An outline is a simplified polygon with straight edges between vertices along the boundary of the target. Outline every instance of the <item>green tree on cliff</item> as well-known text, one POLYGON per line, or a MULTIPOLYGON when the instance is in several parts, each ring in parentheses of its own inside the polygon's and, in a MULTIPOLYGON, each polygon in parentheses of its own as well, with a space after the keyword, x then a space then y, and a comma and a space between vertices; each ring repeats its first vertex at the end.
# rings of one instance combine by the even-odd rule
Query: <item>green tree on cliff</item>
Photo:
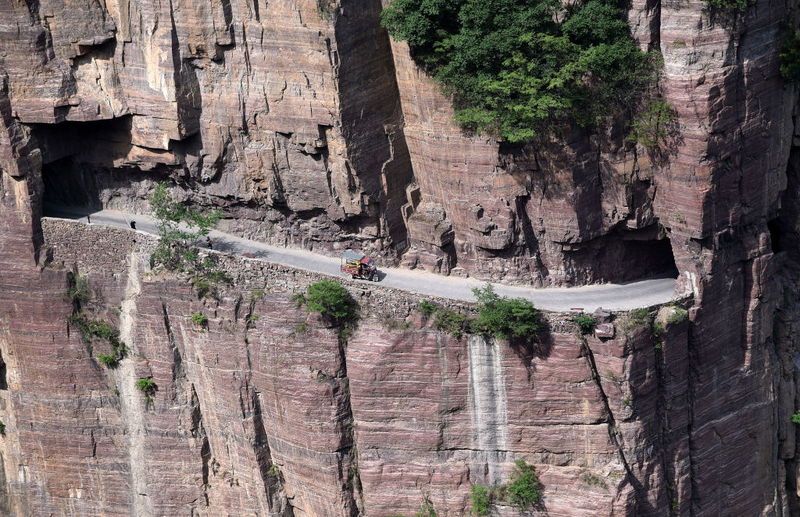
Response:
POLYGON ((621 113, 628 116, 645 90, 655 83, 659 59, 640 50, 631 37, 621 3, 615 0, 593 0, 563 3, 559 0, 394 0, 382 13, 382 23, 394 39, 408 41, 415 60, 425 68, 452 98, 457 120, 468 128, 488 132, 511 142, 528 141, 552 122, 569 116, 581 126, 590 126, 607 116, 621 113))
POLYGON ((160 264, 169 269, 175 269, 180 266, 183 261, 193 262, 195 257, 190 248, 195 241, 201 236, 208 235, 211 229, 222 216, 221 212, 215 211, 210 214, 205 214, 200 211, 186 206, 176 201, 168 191, 169 182, 161 182, 156 187, 149 201, 151 210, 156 218, 159 241, 158 245, 152 256, 155 263, 160 264))

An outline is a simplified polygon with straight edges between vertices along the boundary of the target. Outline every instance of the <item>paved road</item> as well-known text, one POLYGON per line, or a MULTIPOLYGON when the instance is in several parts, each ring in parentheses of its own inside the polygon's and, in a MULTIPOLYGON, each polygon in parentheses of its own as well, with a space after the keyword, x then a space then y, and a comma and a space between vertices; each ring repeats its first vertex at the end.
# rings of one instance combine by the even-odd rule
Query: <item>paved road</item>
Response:
MULTIPOLYGON (((546 310, 561 311, 579 308, 591 313, 598 307, 613 310, 626 310, 668 302, 673 298, 676 278, 661 276, 623 284, 608 284, 571 288, 547 288, 539 289, 493 284, 498 294, 529 299, 539 308, 546 310)), ((240 254, 250 254, 260 260, 292 266, 301 269, 337 276, 341 276, 338 258, 324 256, 304 250, 281 248, 212 230, 210 236, 216 250, 240 254)), ((381 284, 421 294, 467 301, 475 301, 471 289, 486 284, 478 280, 437 275, 423 271, 379 267, 381 284)), ((128 229, 131 218, 135 218, 137 230, 152 234, 157 234, 154 221, 151 217, 112 210, 104 210, 91 213, 91 223, 128 229)), ((86 213, 72 208, 48 206, 45 213, 51 217, 86 221, 86 213)))

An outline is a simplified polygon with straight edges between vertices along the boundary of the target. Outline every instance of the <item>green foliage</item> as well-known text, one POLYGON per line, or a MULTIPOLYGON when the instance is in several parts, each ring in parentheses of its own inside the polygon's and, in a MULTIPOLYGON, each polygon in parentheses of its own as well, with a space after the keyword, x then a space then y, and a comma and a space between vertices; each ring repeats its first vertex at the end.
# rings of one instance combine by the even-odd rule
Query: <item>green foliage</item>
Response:
POLYGON ((291 301, 295 302, 296 309, 301 309, 306 302, 306 299, 304 293, 296 293, 291 297, 291 301))
POLYGON ((591 473, 587 473, 584 478, 584 479, 588 486, 593 486, 601 488, 606 489, 608 488, 607 483, 597 476, 591 473))
POLYGON ((314 311, 319 313, 326 317, 339 321, 345 321, 353 318, 355 313, 355 303, 346 290, 338 282, 327 280, 322 280, 313 284, 308 287, 308 293, 305 298, 307 303, 306 311, 310 312, 314 311))
POLYGON ((250 314, 246 317, 245 321, 247 330, 255 327, 255 322, 259 320, 260 319, 259 315, 255 314, 250 314))
POLYGON ((541 497, 542 485, 536 475, 534 466, 528 464, 522 460, 516 460, 515 465, 512 470, 511 481, 506 488, 510 504, 519 509, 524 510, 529 508, 538 503, 541 497))
POLYGON ((423 496, 423 501, 420 508, 417 512, 414 517, 437 517, 433 504, 428 497, 427 495, 423 496))
POLYGON ((631 311, 629 318, 629 329, 640 327, 644 327, 649 326, 652 320, 652 316, 647 308, 638 308, 631 311))
POLYGON ((746 10, 748 6, 752 0, 708 0, 709 5, 719 9, 730 9, 742 11, 746 10))
POLYGON ((316 4, 317 10, 318 15, 321 20, 330 20, 332 16, 331 15, 330 8, 328 0, 317 0, 316 4))
POLYGON ((479 485, 473 485, 471 494, 472 514, 480 516, 484 516, 489 514, 489 505, 488 490, 486 487, 479 485))
POLYGON ((649 100, 646 104, 645 108, 636 114, 630 128, 630 132, 627 139, 640 144, 646 147, 655 147, 665 142, 668 135, 668 128, 674 123, 677 118, 677 114, 672 104, 667 103, 660 96, 649 100))
POLYGON ((800 424, 800 410, 793 414, 791 418, 792 422, 796 424, 800 424))
POLYGON ((156 187, 150 199, 150 207, 157 221, 156 225, 159 237, 159 243, 152 256, 154 262, 172 270, 177 269, 185 262, 194 267, 197 259, 197 253, 189 248, 196 239, 209 233, 211 229, 222 216, 221 212, 215 211, 210 214, 205 214, 198 210, 185 206, 174 199, 168 191, 169 182, 161 182, 156 187))
POLYGON ((140 378, 136 383, 136 388, 142 392, 149 395, 156 391, 158 388, 156 384, 152 379, 148 378, 140 378))
POLYGON ((111 346, 112 354, 98 354, 97 358, 100 363, 111 369, 116 368, 121 360, 127 355, 127 348, 125 344, 119 340, 119 333, 111 324, 104 320, 97 320, 89 318, 86 314, 81 312, 71 315, 68 319, 68 323, 76 328, 81 332, 84 342, 91 343, 96 339, 102 340, 111 346))
POLYGON ((581 125, 588 126, 609 115, 629 111, 636 98, 655 82, 659 60, 641 52, 631 37, 621 5, 611 0, 591 0, 575 3, 563 3, 558 0, 394 0, 381 14, 382 24, 394 39, 407 41, 417 62, 427 68, 446 93, 452 95, 457 120, 469 128, 488 132, 511 142, 528 141, 555 119, 570 116, 581 125))
POLYGON ((515 298, 501 297, 494 292, 492 285, 487 283, 482 289, 474 287, 473 292, 477 300, 481 304, 479 308, 478 324, 487 332, 492 333, 503 339, 508 339, 512 337, 532 340, 540 329, 539 315, 532 302, 521 298, 515 298))
POLYGON ((195 276, 192 280, 192 285, 197 293, 199 298, 204 298, 209 295, 212 291, 212 285, 208 280, 198 276, 195 276))
POLYGON ((279 468, 276 463, 272 463, 268 471, 267 475, 271 478, 276 479, 274 480, 280 481, 281 477, 281 473, 279 468))
POLYGON ((424 300, 419 303, 418 310, 421 314, 426 315, 430 315, 434 313, 439 306, 435 304, 424 300))
POLYGON ((118 366, 119 362, 116 354, 107 354, 99 353, 97 357, 98 361, 99 362, 112 370, 118 366))
POLYGON ((208 322, 208 318, 199 311, 194 313, 191 317, 191 322, 196 325, 203 327, 207 326, 208 322))
POLYGON ((653 337, 657 339, 659 339, 664 332, 665 332, 665 328, 661 322, 657 321, 653 323, 652 328, 653 337))
POLYGON ((671 325, 680 323, 684 321, 688 318, 688 311, 684 309, 679 307, 675 307, 673 312, 669 315, 667 319, 667 323, 671 325))
POLYGON ((787 38, 782 48, 779 56, 780 64, 780 71, 782 75, 786 80, 800 83, 800 33, 793 32, 787 38))
POLYGON ((580 329, 582 333, 587 334, 592 332, 597 325, 597 320, 591 315, 582 313, 573 317, 573 322, 577 324, 580 329))
POLYGON ((64 293, 64 297, 78 306, 91 298, 92 294, 92 290, 87 276, 83 276, 76 273, 68 273, 67 277, 68 285, 66 292, 64 293))
POLYGON ((193 286, 197 293, 199 298, 211 297, 219 301, 219 293, 218 284, 223 283, 228 285, 232 285, 233 281, 229 275, 223 271, 213 270, 198 270, 191 280, 193 286))
POLYGON ((447 332, 457 339, 460 339, 463 335, 467 318, 465 315, 456 312, 451 309, 444 307, 438 307, 434 314, 434 324, 437 329, 447 332))

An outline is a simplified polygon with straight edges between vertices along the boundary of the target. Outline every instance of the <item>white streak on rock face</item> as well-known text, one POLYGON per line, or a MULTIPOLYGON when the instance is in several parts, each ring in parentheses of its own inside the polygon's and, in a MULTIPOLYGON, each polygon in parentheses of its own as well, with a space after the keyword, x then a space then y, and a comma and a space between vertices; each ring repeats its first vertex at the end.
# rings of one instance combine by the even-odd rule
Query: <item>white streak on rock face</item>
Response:
POLYGON ((149 496, 147 484, 147 470, 146 430, 144 420, 142 394, 135 388, 136 378, 135 360, 131 357, 136 351, 136 344, 133 332, 137 300, 141 290, 139 275, 139 257, 135 252, 129 256, 130 262, 129 274, 120 319, 120 338, 129 348, 129 356, 121 361, 119 369, 119 384, 122 415, 126 434, 129 440, 129 455, 133 497, 133 514, 137 517, 145 517, 154 515, 152 500, 149 496))
POLYGON ((471 335, 467 337, 469 356, 469 381, 473 435, 472 444, 474 451, 474 468, 477 475, 474 481, 490 485, 502 483, 500 468, 505 459, 505 453, 508 447, 508 427, 507 401, 501 351, 500 346, 494 338, 471 335), (481 479, 481 473, 485 473, 485 479, 481 479))

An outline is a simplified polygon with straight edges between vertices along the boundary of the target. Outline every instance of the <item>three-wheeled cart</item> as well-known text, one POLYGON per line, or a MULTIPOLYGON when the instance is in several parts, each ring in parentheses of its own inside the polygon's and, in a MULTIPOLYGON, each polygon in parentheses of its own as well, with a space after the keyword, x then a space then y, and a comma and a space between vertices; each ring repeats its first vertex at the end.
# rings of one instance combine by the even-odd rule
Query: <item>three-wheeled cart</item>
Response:
POLYGON ((340 268, 341 272, 351 275, 353 279, 366 279, 372 281, 379 281, 378 274, 374 261, 368 258, 362 253, 346 250, 342 255, 340 268))

